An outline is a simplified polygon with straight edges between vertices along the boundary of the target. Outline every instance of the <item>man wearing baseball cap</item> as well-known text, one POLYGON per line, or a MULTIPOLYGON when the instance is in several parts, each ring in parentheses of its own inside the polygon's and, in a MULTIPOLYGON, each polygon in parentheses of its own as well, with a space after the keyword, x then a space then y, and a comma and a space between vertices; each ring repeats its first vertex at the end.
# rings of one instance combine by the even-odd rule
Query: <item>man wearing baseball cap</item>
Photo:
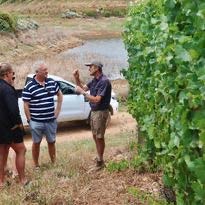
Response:
POLYGON ((91 107, 91 115, 90 119, 91 129, 96 147, 98 156, 96 161, 96 165, 97 169, 103 168, 105 166, 103 156, 105 147, 105 143, 104 136, 106 128, 106 122, 108 118, 109 114, 109 108, 111 97, 111 91, 112 89, 111 84, 108 78, 104 75, 102 71, 103 65, 101 62, 97 61, 92 61, 94 62, 84 64, 89 67, 89 71, 91 76, 93 76, 93 79, 85 85, 83 85, 80 79, 79 71, 77 69, 73 71, 73 75, 77 84, 76 91, 77 92, 84 95, 89 102, 91 107), (87 93, 88 89, 90 92, 90 94, 87 93))

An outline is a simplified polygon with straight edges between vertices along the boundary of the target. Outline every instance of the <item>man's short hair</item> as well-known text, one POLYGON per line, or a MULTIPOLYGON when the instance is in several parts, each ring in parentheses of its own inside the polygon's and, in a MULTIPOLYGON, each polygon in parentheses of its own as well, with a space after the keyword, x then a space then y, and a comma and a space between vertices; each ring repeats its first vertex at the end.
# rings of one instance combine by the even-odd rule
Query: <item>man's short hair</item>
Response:
POLYGON ((43 60, 39 60, 35 62, 32 67, 33 72, 37 73, 38 72, 40 67, 42 66, 40 65, 45 65, 45 62, 43 60))
POLYGON ((8 63, 0 63, 0 78, 3 78, 6 73, 12 70, 12 66, 8 63))

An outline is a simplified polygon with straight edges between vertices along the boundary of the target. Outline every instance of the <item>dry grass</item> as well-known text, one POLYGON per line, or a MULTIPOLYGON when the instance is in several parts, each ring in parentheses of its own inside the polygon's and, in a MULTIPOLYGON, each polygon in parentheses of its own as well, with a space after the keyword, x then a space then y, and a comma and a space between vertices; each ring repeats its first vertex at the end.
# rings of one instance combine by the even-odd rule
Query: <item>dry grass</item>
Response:
MULTIPOLYGON (((9 185, 0 192, 0 205, 8 205, 13 204, 17 205, 38 204, 51 204, 96 205, 103 205, 107 204, 114 205, 136 204, 147 204, 148 200, 143 199, 139 200, 127 191, 132 187, 138 188, 145 193, 150 193, 150 196, 154 197, 158 197, 159 193, 159 185, 155 182, 160 179, 158 174, 145 174, 139 175, 131 170, 110 173, 105 169, 97 172, 91 171, 90 167, 94 164, 93 158, 95 157, 95 148, 92 140, 85 140, 81 141, 77 141, 57 145, 57 163, 53 166, 47 161, 49 161, 46 147, 42 147, 41 150, 40 160, 42 165, 39 171, 32 171, 31 156, 30 150, 27 154, 27 163, 26 170, 28 176, 31 180, 31 182, 27 187, 23 188, 16 184, 12 179, 8 178, 9 185)), ((134 139, 134 133, 128 131, 116 136, 106 136, 106 144, 107 144, 105 157, 107 164, 110 160, 115 161, 130 156, 129 145, 134 139)), ((155 203, 156 205, 161 203, 155 203)), ((157 201, 153 199, 152 201, 157 201)))
MULTIPOLYGON (((127 5, 127 0, 115 0, 111 2, 107 0, 103 1, 92 0, 74 1, 68 1, 62 0, 57 3, 53 0, 49 1, 47 0, 43 1, 34 1, 27 1, 24 3, 18 3, 0 5, 5 11, 14 11, 22 14, 25 13, 30 16, 34 15, 34 18, 40 24, 40 28, 36 31, 32 30, 25 32, 21 32, 16 35, 13 34, 7 35, 0 34, 0 62, 8 62, 12 64, 16 73, 16 83, 15 85, 17 89, 23 88, 27 74, 32 72, 32 64, 37 60, 42 59, 46 61, 50 68, 50 73, 58 75, 68 80, 72 80, 71 74, 73 69, 78 68, 82 71, 82 78, 85 82, 88 78, 88 73, 84 72, 83 65, 83 60, 81 64, 77 63, 75 57, 70 57, 65 60, 60 59, 57 55, 66 50, 82 44, 85 39, 90 39, 116 37, 120 37, 124 20, 121 18, 104 18, 96 19, 92 18, 88 19, 63 19, 53 14, 64 11, 69 8, 76 9, 81 9, 92 8, 94 9, 102 7, 118 7, 127 5), (45 13, 50 13, 53 15, 48 15, 45 13), (35 13, 36 12, 40 15, 35 15, 35 13)), ((89 56, 83 56, 86 61, 95 58, 95 56, 89 56)), ((110 62, 106 62, 107 58, 102 60, 110 66, 110 62)))
MULTIPOLYGON (((65 59, 59 58, 58 54, 64 51, 74 47, 83 43, 84 39, 95 38, 105 38, 110 37, 119 36, 122 24, 123 21, 113 17, 114 22, 111 22, 107 19, 93 20, 95 19, 85 20, 69 20, 70 24, 76 22, 76 24, 71 27, 47 25, 44 21, 42 25, 38 31, 31 31, 20 33, 17 39, 14 35, 6 36, 1 34, 0 53, 0 62, 10 62, 13 66, 17 74, 16 79, 16 88, 22 88, 24 84, 27 74, 32 72, 31 68, 33 63, 37 60, 42 59, 46 61, 49 65, 51 74, 56 74, 68 80, 72 80, 71 75, 73 69, 78 68, 82 69, 84 66, 84 61, 80 64, 76 61, 75 57, 69 57, 65 59), (100 24, 99 31, 91 29, 96 27, 96 23, 100 24), (119 31, 116 31, 114 25, 113 27, 115 21, 119 31)), ((87 60, 86 62, 91 60, 96 57, 87 55, 82 58, 87 60)), ((82 76, 85 81, 88 77, 86 78, 87 73, 82 72, 82 76)), ((103 59, 103 62, 107 63, 108 66, 111 63, 106 61, 108 59, 103 59)))
POLYGON ((80 1, 72 0, 67 1, 63 0, 58 0, 56 4, 56 0, 44 0, 43 3, 39 0, 35 0, 33 1, 28 1, 21 3, 6 4, 2 5, 4 9, 11 12, 15 12, 23 14, 32 15, 39 15, 43 16, 57 15, 69 9, 72 9, 78 11, 78 12, 90 9, 95 10, 101 8, 122 8, 127 7, 127 5, 129 1, 127 0, 112 0, 114 1, 106 0, 84 0, 80 1))
MULTIPOLYGON (((87 82, 90 78, 89 73, 87 69, 84 65, 85 62, 89 62, 93 60, 93 59, 97 59, 97 56, 88 54, 83 56, 83 58, 81 62, 73 56, 68 55, 67 58, 61 58, 58 54, 57 56, 53 56, 53 58, 40 58, 38 59, 43 59, 45 61, 49 68, 49 73, 55 75, 60 76, 69 81, 74 82, 73 78, 72 73, 74 69, 79 69, 80 71, 81 78, 83 82, 87 82)), ((32 73, 33 73, 32 66, 36 60, 36 58, 32 60, 30 59, 26 60, 23 64, 17 65, 14 68, 16 72, 16 78, 15 87, 20 89, 23 88, 27 74, 32 73)), ((119 98, 120 100, 124 100, 127 98, 128 92, 129 91, 128 84, 126 80, 113 80, 112 83, 113 89, 119 98)), ((112 69, 113 69, 113 73, 116 72, 114 68, 110 67, 110 65, 115 65, 112 67, 116 67, 115 64, 118 65, 119 63, 104 57, 102 61, 104 63, 105 67, 109 68, 109 72, 112 73, 112 69)))

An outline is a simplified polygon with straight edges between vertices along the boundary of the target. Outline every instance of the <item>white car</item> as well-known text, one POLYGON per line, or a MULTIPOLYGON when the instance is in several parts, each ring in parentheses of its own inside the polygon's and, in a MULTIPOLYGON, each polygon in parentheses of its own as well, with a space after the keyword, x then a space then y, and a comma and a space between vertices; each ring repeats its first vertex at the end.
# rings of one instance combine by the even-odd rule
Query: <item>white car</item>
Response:
MULTIPOLYGON (((75 89, 76 85, 68 81, 67 81, 60 77, 53 75, 48 75, 48 77, 53 79, 59 83, 60 89, 62 91, 63 95, 63 100, 60 114, 57 120, 59 122, 71 121, 82 120, 86 120, 88 123, 89 121, 91 109, 89 103, 83 95, 76 94, 75 89)), ((109 109, 110 113, 109 118, 107 123, 109 123, 112 115, 118 111, 118 102, 115 94, 112 90, 112 95, 109 109)), ((23 125, 28 125, 26 117, 24 112, 24 108, 22 98, 21 99, 22 90, 17 90, 18 92, 19 98, 18 100, 20 112, 23 123, 23 125)), ((26 82, 27 82, 32 79, 34 74, 29 74, 27 77, 26 82)), ((55 95, 54 100, 57 101, 57 97, 55 95)))

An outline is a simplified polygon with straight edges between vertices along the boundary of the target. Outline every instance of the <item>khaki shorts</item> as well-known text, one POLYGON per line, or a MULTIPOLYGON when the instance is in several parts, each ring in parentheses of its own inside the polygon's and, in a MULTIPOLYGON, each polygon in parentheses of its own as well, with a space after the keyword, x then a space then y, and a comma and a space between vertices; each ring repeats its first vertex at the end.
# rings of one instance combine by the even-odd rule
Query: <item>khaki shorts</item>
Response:
POLYGON ((101 111, 92 111, 91 114, 91 120, 90 125, 91 123, 91 128, 92 134, 96 136, 98 138, 104 138, 104 136, 106 128, 106 124, 109 114, 109 110, 105 110, 101 111))

